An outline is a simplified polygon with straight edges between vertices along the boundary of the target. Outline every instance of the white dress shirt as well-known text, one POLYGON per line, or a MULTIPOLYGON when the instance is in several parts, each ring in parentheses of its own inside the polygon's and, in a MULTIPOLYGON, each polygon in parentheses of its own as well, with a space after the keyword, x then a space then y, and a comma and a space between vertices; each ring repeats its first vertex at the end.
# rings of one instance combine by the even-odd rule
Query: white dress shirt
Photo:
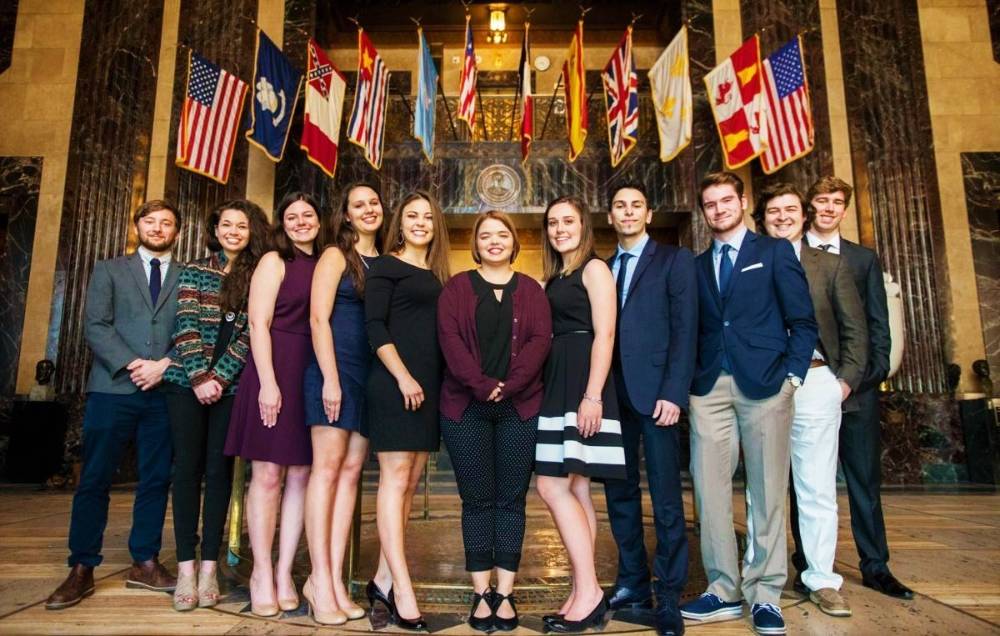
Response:
POLYGON ((165 281, 171 260, 171 254, 167 254, 163 256, 156 256, 143 246, 139 246, 137 252, 141 260, 148 285, 150 279, 151 267, 150 261, 154 258, 158 258, 160 262, 160 268, 161 284, 165 281))
POLYGON ((806 232, 806 239, 809 246, 814 248, 821 249, 820 245, 829 244, 830 246, 826 251, 836 255, 840 255, 840 237, 839 233, 829 240, 823 240, 811 232, 806 232))
POLYGON ((730 258, 734 267, 737 260, 738 252, 745 238, 747 231, 745 224, 737 234, 727 241, 721 241, 718 239, 713 239, 713 247, 712 251, 713 265, 717 286, 719 285, 719 274, 722 252, 722 246, 728 244, 732 248, 729 253, 730 258))

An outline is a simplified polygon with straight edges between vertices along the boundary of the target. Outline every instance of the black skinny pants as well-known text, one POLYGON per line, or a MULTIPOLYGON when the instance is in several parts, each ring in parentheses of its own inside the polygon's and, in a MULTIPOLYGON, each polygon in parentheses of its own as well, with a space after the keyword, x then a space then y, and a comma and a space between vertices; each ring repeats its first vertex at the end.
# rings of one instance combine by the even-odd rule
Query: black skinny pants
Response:
POLYGON ((518 571, 525 528, 525 498, 533 468, 537 417, 522 421, 509 399, 499 403, 472 401, 458 422, 441 417, 441 432, 452 462, 462 503, 462 527, 466 558, 466 570, 472 572, 486 571, 496 567, 511 571, 518 571))
POLYGON ((177 561, 194 560, 198 543, 198 526, 202 479, 204 476, 205 486, 202 519, 201 560, 217 560, 220 552, 231 493, 232 459, 223 454, 234 396, 225 396, 215 403, 206 406, 199 403, 192 390, 166 392, 167 404, 174 447, 174 462, 172 494, 174 528, 177 561))

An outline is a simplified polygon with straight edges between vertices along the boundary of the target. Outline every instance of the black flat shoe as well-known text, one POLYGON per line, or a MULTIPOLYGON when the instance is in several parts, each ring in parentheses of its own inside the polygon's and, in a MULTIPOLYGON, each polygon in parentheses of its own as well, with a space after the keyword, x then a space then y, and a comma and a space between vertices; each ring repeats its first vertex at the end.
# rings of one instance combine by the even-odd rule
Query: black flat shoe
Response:
POLYGON ((606 597, 602 596, 601 600, 588 616, 581 620, 577 621, 567 620, 564 615, 545 623, 544 628, 544 632, 571 633, 577 633, 586 631, 587 629, 594 628, 599 631, 604 629, 606 625, 607 613, 608 608, 606 597))
POLYGON ((366 595, 372 610, 374 610, 374 604, 378 602, 382 603, 390 616, 394 613, 394 608, 389 598, 382 592, 374 581, 375 580, 370 580, 366 587, 366 595))
POLYGON ((493 625, 495 629, 502 631, 511 631, 517 628, 519 624, 519 618, 513 593, 505 596, 494 591, 492 607, 493 615, 493 625), (497 611, 501 605, 506 599, 514 613, 514 616, 510 618, 503 618, 497 615, 497 611))
POLYGON ((912 600, 913 596, 913 591, 909 588, 897 580, 889 571, 884 572, 879 572, 870 576, 863 576, 863 585, 891 597, 906 600, 912 600))
POLYGON ((474 592, 469 615, 467 619, 468 625, 474 629, 479 631, 488 632, 492 631, 494 627, 494 609, 492 599, 493 592, 492 588, 487 588, 482 594, 474 592), (476 617, 475 614, 480 604, 485 599, 487 607, 490 609, 490 614, 484 617, 476 617))
POLYGON ((408 619, 401 617, 395 604, 394 589, 390 589, 388 596, 389 606, 391 609, 390 619, 393 624, 402 629, 408 631, 427 631, 427 624, 423 617, 419 616, 413 619, 408 619))

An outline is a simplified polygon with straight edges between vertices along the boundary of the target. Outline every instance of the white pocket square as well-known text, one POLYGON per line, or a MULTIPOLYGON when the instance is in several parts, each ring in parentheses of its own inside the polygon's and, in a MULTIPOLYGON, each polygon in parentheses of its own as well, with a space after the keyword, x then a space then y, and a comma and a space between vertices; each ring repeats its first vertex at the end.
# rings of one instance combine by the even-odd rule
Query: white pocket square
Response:
POLYGON ((741 273, 744 272, 760 268, 763 268, 763 262, 759 262, 752 265, 750 265, 741 269, 741 273))

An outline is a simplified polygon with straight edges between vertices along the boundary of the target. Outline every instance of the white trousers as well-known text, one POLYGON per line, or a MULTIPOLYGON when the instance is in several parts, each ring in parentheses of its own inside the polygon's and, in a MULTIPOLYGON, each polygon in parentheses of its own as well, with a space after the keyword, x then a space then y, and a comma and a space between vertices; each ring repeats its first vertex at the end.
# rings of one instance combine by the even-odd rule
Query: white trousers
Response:
MULTIPOLYGON (((840 589, 844 579, 833 571, 838 531, 838 512, 836 480, 841 412, 841 386, 828 366, 810 368, 802 385, 795 393, 790 449, 792 472, 799 514, 799 527, 804 553, 808 567, 802 574, 803 583, 811 590, 826 588, 840 589)), ((748 514, 748 532, 753 535, 752 516, 748 514)), ((750 554, 753 544, 751 540, 747 545, 750 554)), ((748 511, 752 504, 748 495, 747 502, 748 511)))

